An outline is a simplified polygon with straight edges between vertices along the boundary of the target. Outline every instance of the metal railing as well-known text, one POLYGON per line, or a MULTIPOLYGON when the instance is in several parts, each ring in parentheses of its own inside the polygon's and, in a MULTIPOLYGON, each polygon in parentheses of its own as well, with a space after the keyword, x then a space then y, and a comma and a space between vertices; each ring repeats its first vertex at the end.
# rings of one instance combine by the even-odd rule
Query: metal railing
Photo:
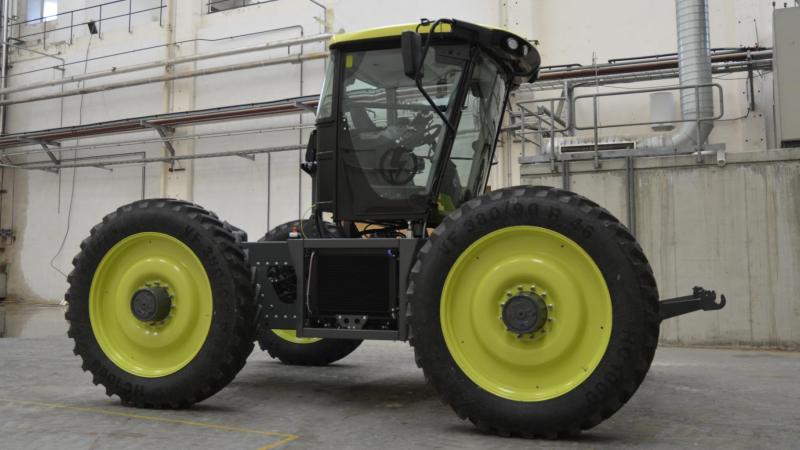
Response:
POLYGON ((527 142, 541 147, 540 143, 527 138, 526 134, 539 135, 540 139, 547 137, 551 140, 551 145, 555 144, 555 137, 557 133, 566 134, 572 129, 569 110, 567 111, 566 120, 561 119, 560 111, 569 103, 569 99, 565 96, 528 100, 517 102, 516 106, 520 108, 518 113, 512 113, 512 119, 520 118, 519 122, 510 127, 521 140, 522 147, 521 152, 523 157, 527 156, 527 142), (528 121, 528 117, 533 118, 533 123, 528 121))
MULTIPOLYGON (((648 88, 616 92, 605 92, 573 96, 568 94, 564 96, 523 101, 516 104, 520 111, 512 112, 512 118, 520 118, 519 123, 514 123, 506 129, 519 137, 522 143, 522 155, 521 162, 550 162, 554 170, 557 161, 581 159, 578 155, 571 155, 567 158, 560 152, 556 153, 556 134, 567 135, 574 135, 576 131, 592 131, 592 137, 585 145, 591 148, 591 155, 595 160, 599 159, 603 139, 599 134, 600 129, 695 122, 699 139, 700 127, 703 122, 711 122, 721 119, 724 114, 723 87, 717 83, 705 84, 648 88), (600 98, 616 97, 667 91, 682 91, 691 89, 695 91, 695 98, 699 98, 701 88, 711 87, 718 92, 714 112, 708 116, 697 115, 693 118, 681 118, 669 120, 603 123, 600 118, 600 98), (578 121, 575 113, 579 101, 591 101, 592 113, 591 123, 585 124, 578 121), (540 155, 527 156, 525 141, 531 142, 543 149, 540 155), (531 134, 539 137, 538 142, 526 139, 525 134, 531 134), (564 106, 555 110, 557 102, 564 106), (549 147, 543 144, 549 140, 549 147), (541 105, 549 105, 549 109, 541 105), (539 104, 534 108, 529 106, 539 104)), ((639 150, 602 151, 610 157, 639 156, 651 156, 662 153, 667 149, 639 150)), ((702 149, 702 143, 698 143, 698 148, 686 149, 685 153, 693 153, 702 149)))
POLYGON ((86 28, 90 23, 94 23, 97 28, 98 35, 102 36, 103 22, 111 20, 127 19, 128 32, 132 32, 132 17, 135 15, 159 10, 159 25, 163 27, 163 18, 166 5, 164 0, 115 0, 96 5, 72 10, 24 21, 9 21, 9 26, 12 31, 16 30, 16 34, 10 38, 20 43, 25 43, 27 39, 41 35, 42 47, 46 46, 48 35, 69 30, 69 44, 73 43, 75 28, 86 28), (128 7, 125 13, 113 13, 103 17, 104 7, 107 14, 110 8, 116 9, 117 5, 122 6, 126 2, 128 7), (88 15, 96 12, 97 17, 75 23, 76 14, 88 15), (146 3, 153 4, 158 3, 158 5, 134 10, 134 2, 141 4, 146 3), (25 28, 41 24, 41 30, 28 32, 25 28), (60 26, 62 20, 66 21, 69 16, 69 25, 60 26), (55 21, 56 26, 51 29, 47 26, 55 21))
POLYGON ((573 110, 576 109, 575 105, 579 100, 591 98, 593 105, 593 124, 590 126, 580 126, 576 120, 574 126, 574 130, 594 130, 603 128, 607 128, 654 125, 664 123, 673 123, 696 122, 699 124, 704 121, 712 121, 720 119, 724 112, 724 108, 722 91, 722 86, 717 83, 709 83, 707 84, 673 86, 653 88, 637 89, 624 92, 607 92, 581 95, 573 97, 571 103, 573 110), (699 90, 705 87, 710 87, 718 90, 719 110, 719 114, 714 115, 707 117, 701 117, 686 119, 676 119, 665 121, 629 122, 620 123, 605 125, 600 125, 598 121, 599 98, 617 96, 659 92, 676 90, 681 91, 693 89, 695 94, 695 98, 700 98, 699 90))

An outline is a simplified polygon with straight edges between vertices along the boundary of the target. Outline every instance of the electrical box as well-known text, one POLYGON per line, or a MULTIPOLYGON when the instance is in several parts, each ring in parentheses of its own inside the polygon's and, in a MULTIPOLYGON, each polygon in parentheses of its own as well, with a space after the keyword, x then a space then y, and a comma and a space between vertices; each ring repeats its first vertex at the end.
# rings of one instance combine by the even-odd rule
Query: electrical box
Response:
POLYGON ((773 16, 774 36, 773 63, 777 142, 777 147, 800 147, 800 30, 800 7, 776 9, 773 16))

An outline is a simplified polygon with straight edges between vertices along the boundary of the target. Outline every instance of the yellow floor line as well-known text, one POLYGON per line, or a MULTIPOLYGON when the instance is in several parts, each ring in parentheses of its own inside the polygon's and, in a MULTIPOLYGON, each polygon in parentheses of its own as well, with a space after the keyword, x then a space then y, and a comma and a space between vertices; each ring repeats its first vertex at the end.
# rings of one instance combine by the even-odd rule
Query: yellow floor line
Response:
POLYGON ((258 434, 259 435, 271 437, 281 437, 282 439, 262 447, 258 450, 267 450, 276 448, 299 438, 298 435, 280 432, 266 431, 200 422, 151 416, 87 407, 80 407, 54 403, 48 403, 36 401, 21 400, 0 398, 0 401, 20 405, 27 405, 81 412, 112 416, 117 416, 142 420, 198 427, 229 432, 258 434))

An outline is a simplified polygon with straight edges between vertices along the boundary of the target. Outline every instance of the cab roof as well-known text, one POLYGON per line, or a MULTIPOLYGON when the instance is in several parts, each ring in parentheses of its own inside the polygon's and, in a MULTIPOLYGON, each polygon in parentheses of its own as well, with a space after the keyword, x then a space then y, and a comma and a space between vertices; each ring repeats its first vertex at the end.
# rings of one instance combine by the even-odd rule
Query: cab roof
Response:
POLYGON ((423 19, 418 23, 412 23, 388 26, 341 34, 332 37, 329 45, 332 49, 348 45, 396 39, 399 43, 402 33, 409 31, 428 35, 431 31, 431 27, 436 26, 435 33, 449 34, 456 39, 475 43, 490 54, 513 78, 513 85, 517 86, 522 83, 535 81, 541 61, 538 52, 534 46, 524 38, 507 30, 495 27, 475 24, 454 19, 440 19, 433 22, 423 19))
MULTIPOLYGON (((400 37, 403 32, 408 31, 418 31, 425 34, 429 33, 431 24, 425 25, 418 23, 407 23, 373 28, 351 32, 342 33, 334 35, 330 40, 329 44, 332 46, 345 43, 381 38, 400 37)), ((523 41, 527 39, 503 28, 485 25, 474 25, 489 30, 499 30, 514 36, 523 41)), ((436 32, 441 32, 448 33, 452 31, 452 26, 447 23, 442 23, 437 28, 436 32)))

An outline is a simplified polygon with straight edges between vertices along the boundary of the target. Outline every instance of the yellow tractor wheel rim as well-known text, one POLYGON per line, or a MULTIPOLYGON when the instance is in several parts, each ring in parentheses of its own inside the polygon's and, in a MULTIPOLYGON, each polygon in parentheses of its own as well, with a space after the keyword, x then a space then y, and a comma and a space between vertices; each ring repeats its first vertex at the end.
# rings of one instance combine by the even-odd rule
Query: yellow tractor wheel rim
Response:
POLYGON ((273 329, 272 332, 282 339, 295 344, 311 344, 322 340, 322 338, 315 338, 297 337, 295 330, 291 330, 273 329))
POLYGON ((525 402, 543 401, 561 396, 576 388, 591 375, 601 360, 608 346, 612 323, 612 304, 608 289, 601 272, 591 257, 576 243, 558 232, 535 226, 512 226, 495 231, 477 240, 461 254, 451 268, 444 284, 440 305, 440 322, 447 348, 460 369, 476 384, 492 394, 511 400, 525 402), (510 332, 502 316, 503 306, 508 299, 521 293, 536 296, 547 305, 547 319, 538 331, 521 335, 510 332))
POLYGON ((181 241, 167 234, 152 232, 143 232, 126 237, 111 248, 99 263, 90 288, 89 308, 92 331, 103 352, 119 368, 131 374, 148 378, 164 377, 179 371, 194 359, 203 346, 209 333, 213 312, 211 285, 202 263, 191 249, 181 241), (156 323, 140 321, 132 312, 131 302, 134 295, 140 288, 154 286, 165 288, 170 295, 172 307, 168 317, 156 323))

